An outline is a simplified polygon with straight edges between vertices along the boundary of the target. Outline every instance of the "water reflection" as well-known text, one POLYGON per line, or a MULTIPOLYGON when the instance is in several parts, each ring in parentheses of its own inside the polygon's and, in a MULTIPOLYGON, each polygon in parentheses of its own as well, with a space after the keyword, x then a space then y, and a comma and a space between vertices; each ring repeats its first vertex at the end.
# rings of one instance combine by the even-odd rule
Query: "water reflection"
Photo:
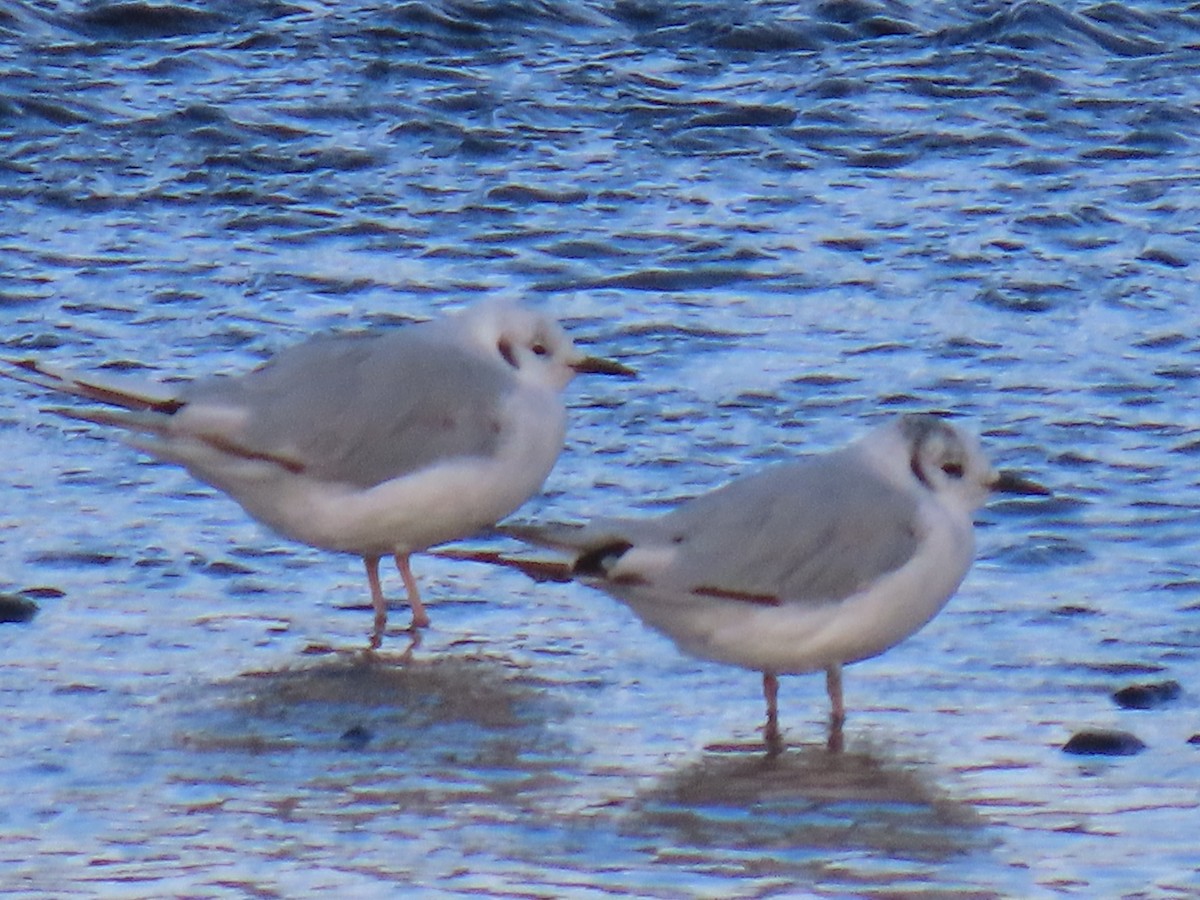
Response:
POLYGON ((547 745, 546 726, 565 715, 562 705, 521 666, 497 656, 462 656, 412 657, 408 651, 398 654, 339 651, 318 662, 275 670, 249 672, 212 687, 212 693, 182 728, 178 740, 192 750, 365 748, 375 752, 420 748, 438 751, 439 758, 445 759, 445 748, 471 755, 476 766, 487 757, 487 749, 502 737, 510 743, 535 748, 547 745))
POLYGON ((983 821, 973 809, 945 793, 919 768, 874 749, 836 753, 815 744, 775 755, 756 753, 709 753, 637 796, 627 828, 635 835, 652 840, 658 861, 794 875, 802 872, 813 878, 865 876, 888 883, 914 876, 913 863, 938 864, 978 851, 987 844, 983 821))
POLYGON ((646 856, 677 869, 681 878, 735 872, 761 887, 779 879, 796 886, 868 878, 893 886, 932 877, 930 869, 966 857, 987 844, 982 818, 933 783, 927 769, 874 748, 834 752, 816 744, 791 747, 772 757, 757 743, 708 751, 640 791, 626 795, 627 780, 597 779, 600 796, 580 787, 595 764, 569 740, 575 686, 548 681, 502 655, 416 657, 342 652, 292 668, 247 673, 217 684, 182 705, 170 794, 177 811, 228 822, 240 831, 246 817, 266 821, 343 823, 340 827, 415 834, 430 817, 457 822, 463 828, 504 826, 513 840, 508 864, 539 870, 551 861, 574 869, 585 844, 595 857, 602 833, 610 862, 624 866, 646 856))

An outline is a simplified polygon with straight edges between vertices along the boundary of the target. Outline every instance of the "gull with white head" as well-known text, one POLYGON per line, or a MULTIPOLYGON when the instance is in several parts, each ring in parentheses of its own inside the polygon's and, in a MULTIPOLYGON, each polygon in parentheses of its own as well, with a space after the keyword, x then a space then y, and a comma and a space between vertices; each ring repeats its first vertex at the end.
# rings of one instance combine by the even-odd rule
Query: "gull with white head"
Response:
POLYGON ((318 548, 355 554, 364 560, 375 616, 371 648, 380 646, 389 608, 380 586, 379 561, 391 554, 406 586, 414 630, 430 623, 409 565, 410 555, 441 543, 470 536, 514 511, 542 486, 563 448, 566 418, 562 392, 576 373, 634 374, 621 364, 582 354, 554 319, 509 301, 483 301, 454 315, 393 330, 316 338, 284 350, 248 374, 203 379, 172 393, 132 391, 26 361, 9 361, 8 377, 101 404, 103 408, 58 411, 79 419, 127 429, 132 444, 157 458, 184 466, 192 475, 231 496, 253 517, 286 537, 318 548))
POLYGON ((1046 488, 1012 474, 994 471, 973 435, 932 414, 907 414, 889 421, 844 448, 746 475, 655 518, 599 520, 582 526, 510 526, 502 530, 527 542, 568 551, 573 556, 567 572, 557 575, 539 563, 492 557, 543 579, 565 575, 607 592, 629 605, 644 622, 666 635, 688 654, 761 672, 767 708, 765 739, 772 753, 782 748, 777 715, 778 675, 825 671, 831 707, 830 747, 840 747, 844 716, 842 666, 879 655, 922 628, 940 611, 965 578, 975 554, 972 514, 995 492, 1047 494, 1046 488))

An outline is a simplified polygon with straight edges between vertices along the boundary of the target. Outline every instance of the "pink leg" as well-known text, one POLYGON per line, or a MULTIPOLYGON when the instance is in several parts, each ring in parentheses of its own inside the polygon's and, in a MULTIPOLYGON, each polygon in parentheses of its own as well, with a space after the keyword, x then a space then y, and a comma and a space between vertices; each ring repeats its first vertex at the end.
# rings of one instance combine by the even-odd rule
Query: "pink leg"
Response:
POLYGON ((370 650, 378 649, 381 644, 387 621, 387 602, 383 595, 380 582, 379 573, 380 556, 365 556, 364 562, 372 599, 372 604, 375 612, 374 625, 369 644, 370 650))
POLYGON ((842 687, 842 672, 840 664, 834 664, 826 669, 826 684, 831 706, 830 726, 828 742, 828 749, 832 752, 841 752, 843 748, 843 734, 842 729, 845 719, 845 712, 842 687))
POLYGON ((404 583, 412 613, 411 629, 416 629, 426 627, 430 624, 430 619, 421 601, 416 580, 411 571, 409 563, 409 554, 397 552, 395 556, 395 561, 404 583))
POLYGON ((767 717, 764 729, 764 739, 767 749, 768 755, 773 756, 783 751, 783 744, 778 725, 777 699, 778 689, 778 678, 774 673, 764 672, 763 677, 763 691, 767 709, 767 717))

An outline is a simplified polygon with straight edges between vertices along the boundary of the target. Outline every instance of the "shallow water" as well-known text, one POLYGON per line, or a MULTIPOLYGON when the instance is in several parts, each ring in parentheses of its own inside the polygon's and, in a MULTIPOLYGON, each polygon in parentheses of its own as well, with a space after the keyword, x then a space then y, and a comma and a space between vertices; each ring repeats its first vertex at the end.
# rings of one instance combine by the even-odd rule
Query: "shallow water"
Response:
POLYGON ((577 339, 640 369, 638 383, 579 381, 572 389, 569 447, 523 518, 565 518, 659 508, 766 461, 838 445, 895 410, 961 411, 996 459, 1052 485, 1053 501, 998 503, 981 515, 979 562, 948 609, 908 643, 847 671, 847 753, 825 753, 822 679, 784 678, 780 715, 791 750, 772 762, 750 749, 763 713, 756 675, 688 659, 602 594, 431 557, 416 561, 436 625, 409 663, 398 631, 373 666, 357 655, 371 623, 359 564, 283 543, 250 522, 232 502, 80 425, 42 414, 46 401, 14 384, 0 389, 0 591, 45 587, 31 623, 0 625, 1 783, 0 892, 14 896, 305 896, 319 892, 542 897, 1193 896, 1200 892, 1197 807, 1200 557, 1198 245, 1200 13, 1180 3, 536 3, 0 4, 0 345, 6 355, 169 378, 243 369, 313 330, 395 326, 495 291, 524 296, 556 313, 577 339), (1064 755, 1066 739, 1088 727, 1132 731, 1148 746, 1130 758, 1064 755), (1157 710, 1120 710, 1108 695, 1125 684, 1171 680, 1184 690, 1157 710))

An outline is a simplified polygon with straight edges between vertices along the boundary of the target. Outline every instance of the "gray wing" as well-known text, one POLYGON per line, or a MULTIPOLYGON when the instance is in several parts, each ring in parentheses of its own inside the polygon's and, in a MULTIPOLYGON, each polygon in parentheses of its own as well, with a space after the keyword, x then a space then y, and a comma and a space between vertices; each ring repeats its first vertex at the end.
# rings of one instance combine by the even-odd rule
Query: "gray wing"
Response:
POLYGON ((319 338, 283 351, 256 370, 237 378, 215 378, 192 386, 182 397, 189 404, 229 405, 248 411, 248 423, 232 439, 240 450, 293 462, 314 477, 368 487, 448 458, 490 455, 496 448, 502 427, 500 404, 515 384, 506 369, 458 346, 441 332, 418 325, 381 335, 319 338))
MULTIPOLYGON (((864 468, 852 453, 844 451, 811 460, 778 466, 738 480, 687 503, 656 521, 656 542, 677 547, 670 580, 682 582, 695 594, 743 595, 756 602, 834 602, 851 595, 904 564, 913 554, 919 541, 916 500, 864 468)), ((631 532, 635 544, 646 543, 648 537, 631 532)))

